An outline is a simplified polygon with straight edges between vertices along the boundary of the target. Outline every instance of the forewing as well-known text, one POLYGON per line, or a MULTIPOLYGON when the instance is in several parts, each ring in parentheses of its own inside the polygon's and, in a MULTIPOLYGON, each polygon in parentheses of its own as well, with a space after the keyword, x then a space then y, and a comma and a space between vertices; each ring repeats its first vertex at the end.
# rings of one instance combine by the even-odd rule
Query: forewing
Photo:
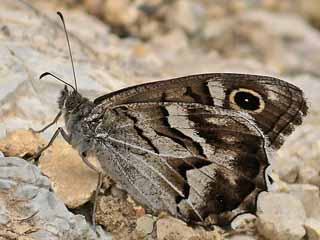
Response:
POLYGON ((213 222, 220 225, 228 223, 238 214, 246 212, 255 212, 257 195, 261 191, 266 190, 266 183, 264 173, 265 169, 268 165, 268 159, 265 151, 266 143, 261 131, 255 125, 248 115, 229 110, 225 110, 195 103, 140 103, 117 106, 106 112, 101 127, 105 128, 107 125, 108 132, 104 129, 97 130, 97 149, 101 149, 97 155, 100 162, 105 171, 128 191, 132 197, 148 208, 156 212, 165 211, 191 222, 203 221, 209 218, 213 222))
POLYGON ((278 148, 283 144, 283 135, 289 135, 293 130, 294 126, 302 124, 302 116, 307 113, 307 109, 306 102, 300 89, 282 80, 270 77, 244 74, 212 73, 214 74, 202 74, 144 84, 117 91, 100 97, 95 100, 95 104, 104 104, 105 106, 135 103, 166 102, 200 103, 211 106, 221 107, 227 109, 237 109, 235 105, 230 102, 230 95, 234 89, 248 89, 261 95, 265 104, 264 109, 260 112, 248 112, 255 120, 257 124, 264 133, 270 139, 270 143, 274 148, 278 148))

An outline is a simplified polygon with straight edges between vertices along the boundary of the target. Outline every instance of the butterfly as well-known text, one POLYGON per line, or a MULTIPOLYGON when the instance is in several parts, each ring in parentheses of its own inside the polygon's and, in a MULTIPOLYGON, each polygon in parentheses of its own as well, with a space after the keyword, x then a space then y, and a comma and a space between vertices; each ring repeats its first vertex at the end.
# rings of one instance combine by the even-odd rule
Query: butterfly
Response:
MULTIPOLYGON (((201 74, 137 85, 107 94, 92 101, 84 97, 78 92, 76 83, 74 87, 46 71, 40 78, 50 75, 65 83, 65 87, 62 91, 58 100, 58 104, 60 111, 54 121, 42 130, 50 126, 63 116, 65 121, 65 129, 59 128, 50 142, 60 133, 77 150, 88 167, 95 168, 86 158, 92 154, 96 156, 105 174, 109 176, 134 199, 152 213, 157 214, 164 211, 187 222, 223 225, 227 225, 238 215, 244 213, 255 213, 257 197, 261 191, 266 191, 269 183, 265 173, 269 163, 269 152, 277 149, 282 145, 284 137, 293 132, 295 126, 301 124, 308 108, 302 91, 295 86, 277 78, 256 75, 228 73, 215 73, 201 74)), ((62 14, 58 13, 64 25, 62 14)))

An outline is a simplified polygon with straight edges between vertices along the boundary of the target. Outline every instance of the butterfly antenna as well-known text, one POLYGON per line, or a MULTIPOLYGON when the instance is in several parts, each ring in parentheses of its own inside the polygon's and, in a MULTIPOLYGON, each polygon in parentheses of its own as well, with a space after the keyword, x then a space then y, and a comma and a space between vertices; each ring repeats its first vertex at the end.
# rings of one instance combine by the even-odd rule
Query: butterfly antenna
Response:
POLYGON ((40 79, 41 79, 46 76, 48 75, 53 77, 59 81, 65 84, 70 87, 75 91, 77 92, 77 89, 70 84, 66 82, 60 78, 51 73, 47 72, 45 72, 41 74, 39 78, 40 79))
POLYGON ((66 24, 65 23, 64 18, 61 12, 58 11, 57 13, 61 20, 63 24, 63 26, 65 33, 67 41, 69 52, 70 57, 71 61, 73 74, 75 87, 72 88, 77 92, 77 84, 75 72, 74 64, 71 50, 70 43, 68 35, 66 28, 66 24))

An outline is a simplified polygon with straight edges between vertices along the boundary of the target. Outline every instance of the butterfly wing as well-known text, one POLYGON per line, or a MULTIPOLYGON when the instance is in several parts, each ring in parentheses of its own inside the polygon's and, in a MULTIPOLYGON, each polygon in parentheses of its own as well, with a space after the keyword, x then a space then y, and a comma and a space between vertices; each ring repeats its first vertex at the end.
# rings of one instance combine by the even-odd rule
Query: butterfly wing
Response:
POLYGON ((233 111, 195 103, 135 103, 119 105, 106 112, 99 127, 96 131, 96 142, 97 156, 104 170, 136 200, 155 213, 162 211, 166 211, 187 221, 197 222, 206 220, 219 225, 227 224, 237 215, 246 212, 254 213, 256 209, 256 199, 259 192, 267 189, 264 172, 269 163, 265 150, 267 144, 262 132, 254 123, 249 115, 233 111))
POLYGON ((294 126, 302 123, 302 116, 306 115, 307 111, 307 106, 301 90, 293 85, 279 79, 263 76, 243 74, 217 73, 211 74, 203 74, 190 76, 144 84, 120 90, 100 97, 95 100, 95 104, 103 104, 106 106, 110 106, 122 104, 150 102, 174 102, 197 103, 229 109, 246 112, 252 116, 259 127, 270 140, 270 144, 275 148, 279 148, 283 142, 283 136, 288 135, 293 131, 294 126))

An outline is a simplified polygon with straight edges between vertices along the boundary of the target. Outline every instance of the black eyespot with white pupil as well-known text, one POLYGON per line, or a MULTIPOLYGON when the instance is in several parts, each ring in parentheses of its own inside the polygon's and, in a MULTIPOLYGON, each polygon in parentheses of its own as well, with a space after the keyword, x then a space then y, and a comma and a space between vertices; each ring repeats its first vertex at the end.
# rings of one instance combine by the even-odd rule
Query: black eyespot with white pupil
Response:
POLYGON ((264 109, 265 105, 265 103, 261 95, 255 91, 248 89, 240 88, 232 91, 230 94, 229 100, 231 104, 231 107, 237 110, 243 110, 243 111, 259 113, 260 112, 264 109))

